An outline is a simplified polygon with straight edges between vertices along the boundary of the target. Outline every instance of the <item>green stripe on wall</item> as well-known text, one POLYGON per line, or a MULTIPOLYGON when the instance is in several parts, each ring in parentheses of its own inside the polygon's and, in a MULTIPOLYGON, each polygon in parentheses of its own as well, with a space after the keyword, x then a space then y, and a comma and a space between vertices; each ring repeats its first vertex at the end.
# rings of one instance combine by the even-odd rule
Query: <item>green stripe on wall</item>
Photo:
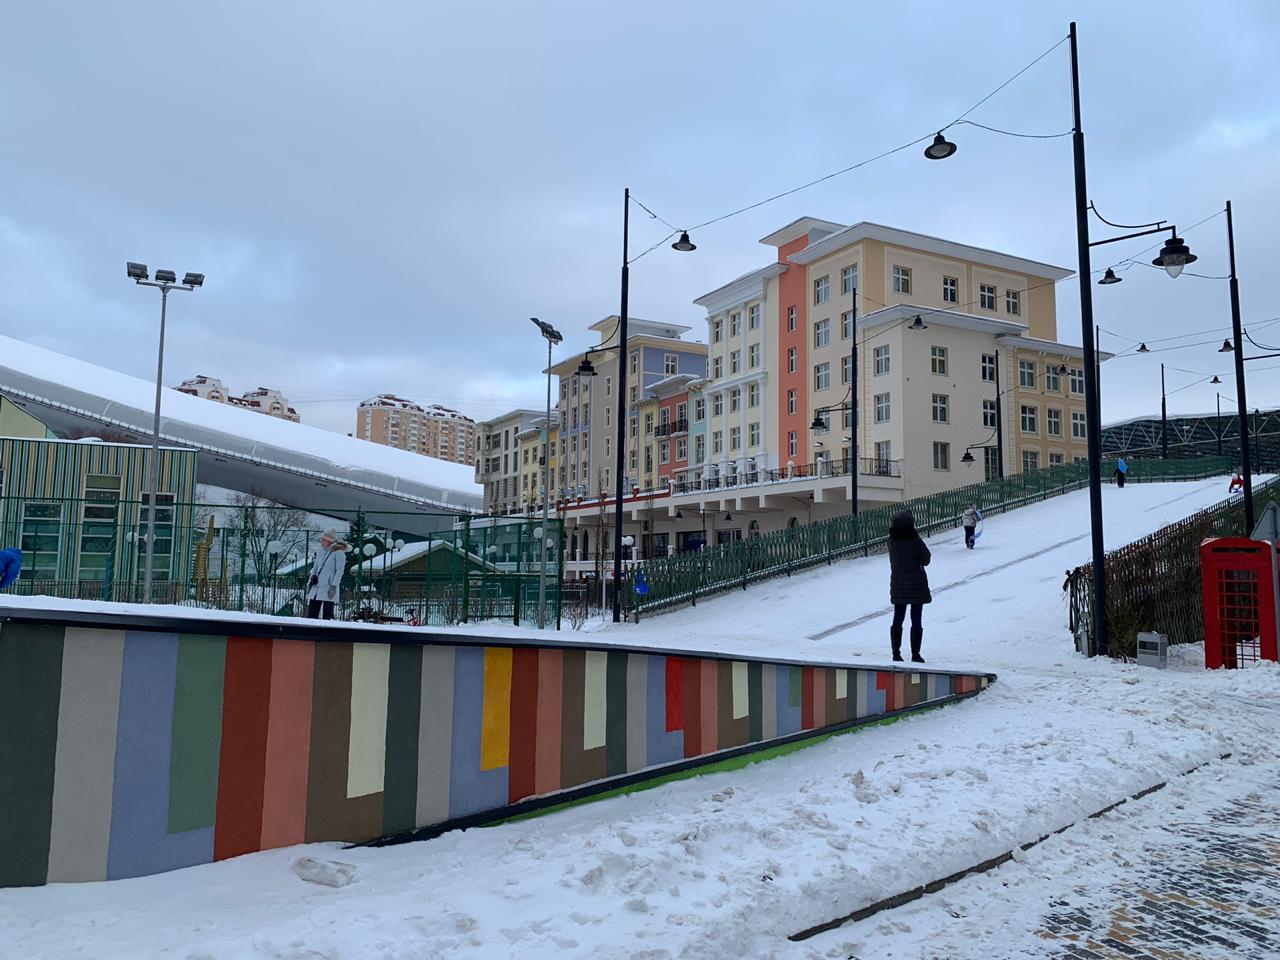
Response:
POLYGON ((418 752, 421 700, 422 647, 408 644, 395 644, 390 649, 383 797, 384 833, 391 834, 407 831, 416 827, 418 752))
POLYGON ((612 651, 607 654, 606 677, 606 768, 610 777, 627 773, 627 668, 629 653, 612 651))
POLYGON ((748 699, 749 721, 749 742, 757 742, 763 739, 763 696, 762 663, 755 661, 748 661, 748 699))
POLYGON ((215 826, 221 742, 226 645, 226 638, 182 635, 179 640, 171 747, 169 802, 167 829, 170 834, 215 826))
POLYGON ((6 624, 0 631, 0 886, 42 885, 47 879, 51 827, 64 628, 51 626, 6 624))

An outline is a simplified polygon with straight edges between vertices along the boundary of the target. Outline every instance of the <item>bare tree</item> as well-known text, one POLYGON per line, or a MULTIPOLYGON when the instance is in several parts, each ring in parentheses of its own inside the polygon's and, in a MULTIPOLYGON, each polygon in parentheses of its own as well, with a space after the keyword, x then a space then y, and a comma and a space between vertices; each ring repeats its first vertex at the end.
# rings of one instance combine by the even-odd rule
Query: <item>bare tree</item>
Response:
POLYGON ((282 561, 293 553, 305 558, 308 549, 309 529, 307 525, 307 514, 299 509, 278 505, 255 493, 237 493, 231 497, 228 505, 231 511, 226 527, 232 536, 237 552, 243 539, 246 561, 246 572, 250 569, 259 576, 274 574, 282 561), (267 548, 275 541, 282 547, 273 559, 267 548))
POLYGON ((597 472, 596 538, 596 572, 599 582, 603 582, 605 571, 605 545, 607 541, 605 534, 609 511, 609 505, 606 499, 608 492, 604 468, 599 468, 597 472))

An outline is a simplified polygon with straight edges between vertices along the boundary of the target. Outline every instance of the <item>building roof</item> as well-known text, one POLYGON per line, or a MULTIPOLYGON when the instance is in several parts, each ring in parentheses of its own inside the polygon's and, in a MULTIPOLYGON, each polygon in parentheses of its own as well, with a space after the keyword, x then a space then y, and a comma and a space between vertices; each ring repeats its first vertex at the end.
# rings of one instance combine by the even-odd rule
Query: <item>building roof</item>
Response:
POLYGON ((859 317, 857 322, 859 327, 870 328, 890 323, 907 323, 919 315, 925 324, 947 326, 1000 336, 1019 338, 1029 327, 1023 323, 910 304, 899 304, 882 308, 859 317))
MULTIPOLYGON (((1058 353, 1071 357, 1083 357, 1083 350, 1081 346, 1046 340, 1025 336, 1000 337, 1002 342, 1007 341, 1023 347, 1049 353, 1058 353)), ((1098 351, 1096 355, 1099 360, 1107 360, 1113 358, 1115 354, 1104 351, 1098 351)))
MULTIPOLYGON (((678 339, 693 328, 689 326, 647 320, 628 316, 628 338, 643 335, 672 339, 678 339)), ((610 315, 591 325, 588 329, 602 333, 607 333, 605 339, 611 339, 614 335, 620 320, 619 315, 610 315)))
POLYGON ((845 228, 845 225, 808 216, 803 216, 764 237, 759 242, 768 246, 780 247, 805 235, 822 237, 845 228))
POLYGON ((697 298, 693 302, 713 313, 727 305, 740 302, 745 298, 762 293, 763 284, 770 278, 778 275, 786 270, 786 264, 775 262, 747 272, 697 298))

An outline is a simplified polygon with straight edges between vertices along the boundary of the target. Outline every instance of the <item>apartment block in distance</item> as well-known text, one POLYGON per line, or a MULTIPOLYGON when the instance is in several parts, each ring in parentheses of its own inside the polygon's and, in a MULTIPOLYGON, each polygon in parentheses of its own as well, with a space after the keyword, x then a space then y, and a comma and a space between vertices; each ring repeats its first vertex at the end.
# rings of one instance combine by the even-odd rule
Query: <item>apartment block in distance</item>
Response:
POLYGON ((295 408, 291 406, 279 390, 262 386, 238 396, 231 394, 219 379, 201 374, 183 381, 175 390, 215 402, 223 403, 293 422, 300 422, 300 416, 295 408))
POLYGON ((474 466, 477 430, 476 422, 457 411, 435 404, 426 406, 389 394, 384 394, 359 403, 355 437, 444 460, 474 466))

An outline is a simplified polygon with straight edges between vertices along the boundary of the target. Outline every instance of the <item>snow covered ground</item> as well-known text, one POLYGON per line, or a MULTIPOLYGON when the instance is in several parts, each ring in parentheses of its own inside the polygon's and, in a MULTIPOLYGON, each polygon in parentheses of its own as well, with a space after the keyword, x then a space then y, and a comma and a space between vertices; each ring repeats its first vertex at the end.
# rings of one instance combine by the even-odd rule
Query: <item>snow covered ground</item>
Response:
MULTIPOLYGON (((933 666, 995 670, 1000 680, 978 698, 886 726, 867 728, 738 772, 712 774, 518 823, 454 833, 428 842, 375 850, 312 844, 135 880, 0 891, 0 957, 92 957, 271 958, 275 960, 540 957, 644 958, 844 957, 874 939, 875 948, 857 956, 1005 957, 982 924, 942 931, 951 914, 935 909, 910 937, 877 933, 876 919, 796 944, 787 935, 992 857, 1224 752, 1255 761, 1280 732, 1280 668, 1208 674, 1182 651, 1166 672, 1079 658, 1064 627, 1063 571, 1088 558, 1087 493, 1080 492, 990 520, 976 551, 965 551, 958 530, 931 538, 934 603, 926 608, 924 655, 933 666), (355 878, 341 889, 304 882, 291 869, 300 855, 352 864, 355 878), (932 951, 945 933, 948 950, 932 951)), ((877 555, 771 582, 633 625, 557 637, 872 663, 887 659, 887 560, 877 555)), ((1116 547, 1221 499, 1225 480, 1136 486, 1105 490, 1108 543, 1116 547)), ((1086 843, 1070 851, 1084 863, 1099 850, 1086 843)), ((1235 760, 1242 778, 1261 768, 1235 760)))

